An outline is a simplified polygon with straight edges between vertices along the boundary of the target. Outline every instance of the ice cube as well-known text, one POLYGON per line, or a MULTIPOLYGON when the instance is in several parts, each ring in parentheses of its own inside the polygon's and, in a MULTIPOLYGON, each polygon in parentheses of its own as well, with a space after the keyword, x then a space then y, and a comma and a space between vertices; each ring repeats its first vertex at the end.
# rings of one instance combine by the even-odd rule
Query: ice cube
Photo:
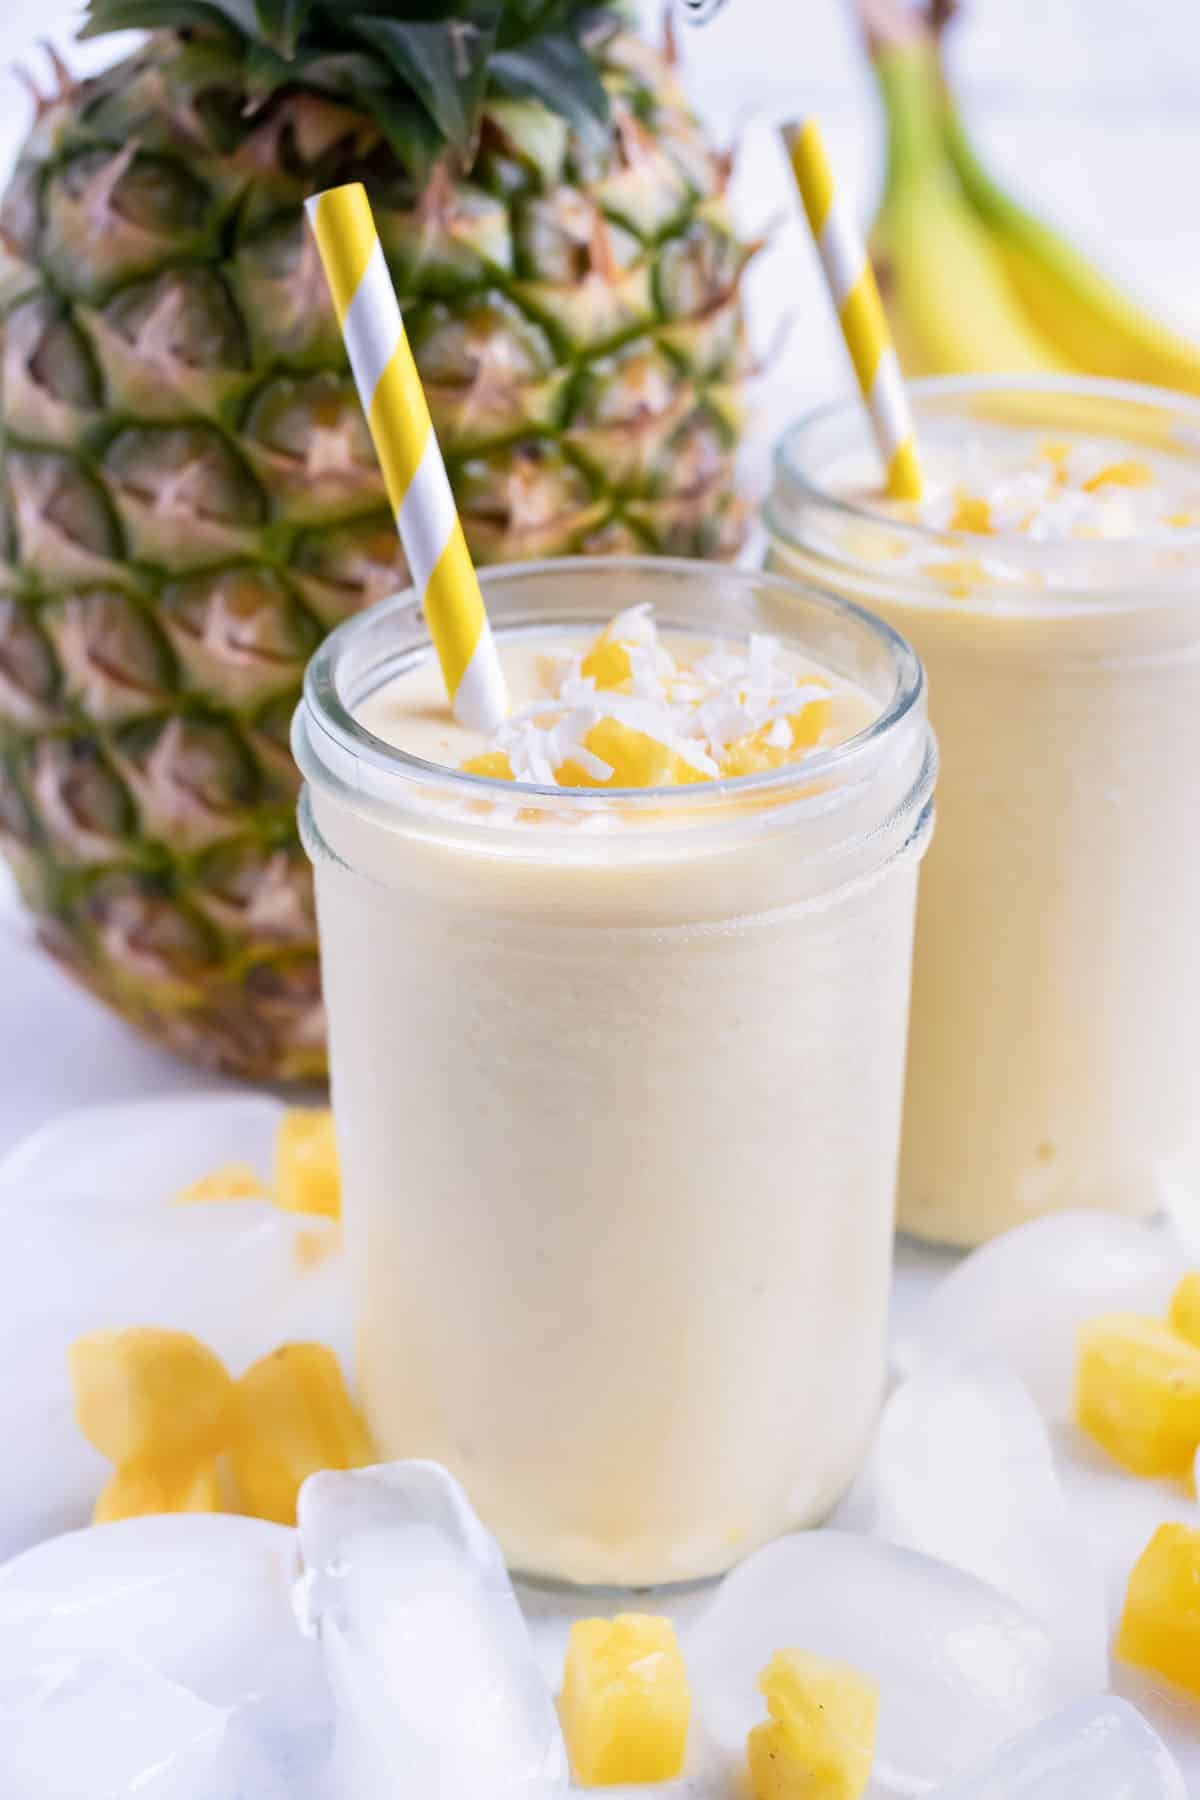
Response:
POLYGON ((1200 1262, 1200 1196, 1190 1168, 1185 1171, 1169 1162, 1163 1162, 1157 1170, 1157 1187, 1161 1196, 1166 1225, 1181 1247, 1181 1252, 1193 1267, 1200 1262))
POLYGON ((1159 1736, 1183 1771, 1186 1792, 1190 1796, 1200 1795, 1200 1733, 1197 1729, 1196 1703, 1192 1695, 1148 1671, 1132 1667, 1114 1658, 1111 1692, 1133 1706, 1159 1736))
POLYGON ((1055 1461, 1071 1515, 1081 1535, 1085 1537, 1106 1584, 1109 1629, 1114 1631, 1124 1602, 1129 1573, 1157 1527, 1164 1522, 1180 1522, 1200 1531, 1200 1507, 1179 1481, 1133 1478, 1073 1425, 1064 1422, 1052 1428, 1055 1461))
POLYGON ((849 1663, 878 1680, 882 1694, 873 1792, 915 1795, 989 1755, 1005 1740, 1078 1697, 1077 1683, 1060 1665, 1045 1627, 1015 1602, 958 1569, 880 1540, 827 1529, 787 1536, 759 1551, 727 1577, 684 1643, 698 1714, 728 1756, 741 1762, 747 1731, 765 1715, 756 1680, 776 1650, 797 1648, 849 1663))
POLYGON ((1107 1686, 1107 1640, 1103 1578, 1086 1539, 1069 1510, 1055 1468, 1049 1434, 1024 1385, 1004 1364, 969 1356, 927 1364, 893 1393, 883 1413, 873 1457, 877 1531, 888 1540, 953 1564, 1008 1594, 1043 1622, 1078 1681, 1081 1694, 1107 1686))
POLYGON ((0 1163, 0 1205, 36 1194, 38 1212, 57 1211, 61 1205, 76 1214, 81 1200, 117 1200, 123 1209, 151 1209, 219 1165, 235 1162, 249 1163, 266 1182, 271 1177, 274 1137, 284 1104, 266 1095, 211 1092, 81 1108, 51 1122, 25 1140, 0 1163))
POLYGON ((63 1655, 21 1668, 0 1667, 0 1792, 19 1800, 150 1800, 240 1800, 241 1784, 225 1763, 226 1715, 130 1655, 63 1655))
POLYGON ((290 1724, 279 1718, 266 1720, 256 1711, 232 1713, 227 1726, 221 1770, 223 1779, 234 1784, 230 1800, 326 1800, 329 1800, 329 1769, 332 1744, 332 1724, 299 1723, 298 1711, 290 1724))
POLYGON ((66 1354, 72 1338, 96 1328, 152 1323, 195 1332, 224 1358, 235 1373, 285 1340, 310 1338, 331 1344, 350 1373, 349 1306, 337 1224, 281 1212, 264 1202, 177 1206, 174 1192, 220 1159, 266 1164, 280 1104, 260 1098, 203 1097, 88 1110, 39 1133, 7 1160, 0 1176, 0 1205, 4 1206, 5 1250, 0 1260, 0 1315, 12 1340, 22 1343, 21 1363, 0 1391, 0 1440, 21 1446, 22 1478, 0 1490, 0 1557, 86 1521, 108 1471, 73 1423, 66 1354))
POLYGON ((338 1715, 335 1792, 359 1800, 391 1800, 396 1793, 420 1794, 423 1800, 458 1800, 473 1792, 492 1800, 549 1800, 566 1792, 566 1756, 553 1702, 540 1676, 527 1629, 497 1545, 479 1522, 457 1482, 435 1464, 408 1461, 345 1474, 328 1472, 310 1477, 299 1494, 299 1526, 306 1571, 306 1608, 321 1640, 338 1715))
POLYGON ((248 1707, 265 1719, 329 1729, 330 1704, 317 1647, 297 1629, 291 1591, 298 1571, 295 1532, 261 1521, 222 1515, 177 1515, 132 1520, 72 1533, 37 1547, 0 1569, 0 1642, 19 1643, 27 1653, 137 1654, 161 1674, 214 1705, 248 1707))
POLYGON ((1113 1695, 1078 1702, 1010 1741, 986 1767, 960 1776, 938 1790, 933 1800, 1188 1800, 1183 1775, 1167 1748, 1134 1707, 1113 1695))
POLYGON ((1083 1321, 1109 1310, 1163 1313, 1183 1265, 1178 1246, 1167 1231, 1099 1212, 1078 1211, 1045 1216, 1006 1233, 969 1255, 938 1285, 924 1311, 901 1334, 894 1350, 896 1365, 907 1374, 931 1358, 969 1352, 992 1354, 1009 1365, 1025 1382, 1036 1403, 1049 1418, 1063 1418, 1070 1413, 1076 1333, 1083 1321))

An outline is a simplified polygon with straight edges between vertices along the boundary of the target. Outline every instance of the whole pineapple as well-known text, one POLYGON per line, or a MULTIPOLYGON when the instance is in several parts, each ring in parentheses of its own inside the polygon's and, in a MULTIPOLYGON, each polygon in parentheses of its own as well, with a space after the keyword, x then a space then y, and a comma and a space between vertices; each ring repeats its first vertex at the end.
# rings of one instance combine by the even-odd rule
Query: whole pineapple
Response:
POLYGON ((481 563, 571 552, 728 553, 741 531, 732 474, 745 355, 738 286, 748 252, 733 233, 723 198, 727 170, 687 109, 670 62, 584 0, 168 0, 91 0, 87 32, 149 27, 146 44, 103 76, 44 97, 0 214, 3 462, 0 496, 0 840, 48 948, 75 976, 145 1029, 203 1061, 262 1077, 314 1077, 324 1070, 323 1021, 308 869, 296 838, 288 728, 306 658, 335 621, 404 583, 405 569, 301 204, 312 191, 360 178, 369 189, 473 553, 481 563))

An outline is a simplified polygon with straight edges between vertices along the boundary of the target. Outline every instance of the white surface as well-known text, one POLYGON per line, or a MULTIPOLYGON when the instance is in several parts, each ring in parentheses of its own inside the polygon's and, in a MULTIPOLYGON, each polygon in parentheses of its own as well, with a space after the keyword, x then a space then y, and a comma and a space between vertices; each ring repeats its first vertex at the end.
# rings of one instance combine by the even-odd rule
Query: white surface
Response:
POLYGON ((140 1038, 74 985, 21 937, 8 933, 0 917, 0 1154, 29 1131, 69 1109, 97 1102, 192 1091, 201 1080, 239 1092, 238 1084, 217 1081, 140 1038))

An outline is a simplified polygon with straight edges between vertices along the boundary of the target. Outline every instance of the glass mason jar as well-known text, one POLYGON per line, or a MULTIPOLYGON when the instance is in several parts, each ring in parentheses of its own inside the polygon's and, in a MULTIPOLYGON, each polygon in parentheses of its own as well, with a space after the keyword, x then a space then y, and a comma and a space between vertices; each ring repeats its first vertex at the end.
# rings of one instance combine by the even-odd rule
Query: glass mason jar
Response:
MULTIPOLYGON (((1051 1209, 1087 1206, 1140 1215, 1157 1209, 1171 1189, 1200 1190, 1200 882, 1196 790, 1200 772, 1200 534, 1185 529, 1110 540, 983 536, 902 523, 846 496, 848 474, 871 456, 860 406, 827 409, 789 431, 778 448, 768 519, 771 565, 877 610, 912 642, 925 666, 941 760, 938 836, 921 879, 899 1200, 900 1225, 918 1235, 966 1246, 1051 1209)), ((1133 458, 1169 451, 1192 488, 1200 524, 1200 405, 1159 391, 1082 380, 979 378, 912 383, 919 439, 927 461, 966 470, 973 490, 986 483, 988 443, 1048 439, 1109 445, 1133 458)))
POLYGON ((571 560, 488 571, 486 601, 502 649, 517 636, 551 649, 563 627, 593 633, 625 606, 651 601, 660 627, 734 639, 769 631, 864 689, 879 711, 869 729, 792 767, 734 781, 619 793, 521 787, 421 761, 372 736, 355 718, 366 697, 431 651, 412 595, 402 595, 339 626, 313 658, 293 738, 305 785, 300 817, 315 876, 362 1396, 382 1453, 438 1459, 458 1476, 516 1568, 583 1583, 651 1584, 711 1575, 772 1534, 822 1518, 853 1478, 872 1430, 881 1390, 917 866, 930 831, 935 760, 918 660, 890 628, 850 606, 765 575, 656 559, 571 560))

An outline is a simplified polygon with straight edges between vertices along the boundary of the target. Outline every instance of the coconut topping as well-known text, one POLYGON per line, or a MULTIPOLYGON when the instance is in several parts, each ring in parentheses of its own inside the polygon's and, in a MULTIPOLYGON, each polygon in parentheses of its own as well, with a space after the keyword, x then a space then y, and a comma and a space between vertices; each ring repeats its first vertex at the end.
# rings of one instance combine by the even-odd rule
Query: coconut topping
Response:
POLYGON ((922 500, 896 507, 897 513, 938 530, 998 537, 1024 536, 1035 541, 1056 542, 1092 539, 1112 541, 1200 528, 1200 477, 1192 467, 1186 496, 1180 497, 1180 476, 1184 467, 1177 458, 1161 459, 1165 467, 1129 453, 1122 446, 1095 440, 1029 440, 1025 434, 1015 434, 1003 444, 974 435, 961 446, 952 474, 930 483, 922 500))
POLYGON ((587 650, 547 661, 546 695, 514 711, 495 732, 489 748, 462 764, 465 771, 539 786, 636 788, 672 785, 757 773, 792 762, 820 742, 830 723, 830 684, 816 673, 798 673, 785 665, 776 638, 753 634, 745 646, 712 647, 681 661, 660 640, 650 605, 639 605, 617 615, 587 650))

